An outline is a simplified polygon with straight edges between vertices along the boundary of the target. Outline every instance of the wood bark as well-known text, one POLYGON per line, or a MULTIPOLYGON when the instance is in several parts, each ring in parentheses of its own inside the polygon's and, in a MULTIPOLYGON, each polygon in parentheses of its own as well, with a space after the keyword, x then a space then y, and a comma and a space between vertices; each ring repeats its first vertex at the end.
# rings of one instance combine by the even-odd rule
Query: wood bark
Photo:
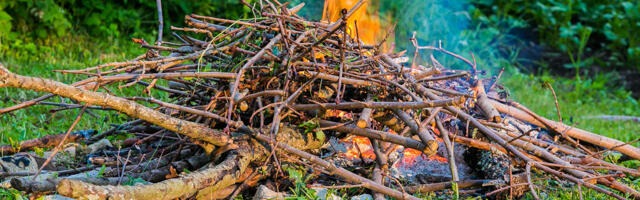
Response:
MULTIPOLYGON (((599 135, 577 128, 572 128, 569 126, 562 123, 542 118, 546 123, 554 127, 558 130, 563 130, 570 129, 565 133, 572 137, 580 140, 586 142, 599 146, 606 148, 611 148, 616 146, 625 144, 626 143, 617 140, 599 135)), ((532 116, 521 110, 504 104, 493 100, 491 102, 498 111, 509 115, 520 120, 528 122, 537 126, 545 127, 544 123, 536 119, 532 116)), ((615 150, 620 152, 635 159, 640 160, 640 149, 631 145, 626 145, 615 148, 615 150)))
MULTIPOLYGON (((37 147, 42 148, 53 147, 57 145, 61 142, 65 135, 63 132, 63 134, 53 135, 48 135, 30 140, 26 140, 19 143, 18 148, 15 148, 10 145, 0 145, 0 155, 4 156, 4 155, 16 153, 19 151, 30 151, 37 147)), ((64 142, 67 143, 72 143, 84 138, 82 134, 70 134, 64 142)))
POLYGON ((478 98, 477 97, 477 102, 479 106, 489 121, 496 122, 501 122, 501 117, 498 111, 494 107, 487 96, 482 80, 478 80, 476 86, 478 98))
POLYGON ((59 82, 47 79, 30 77, 13 74, 7 70, 4 66, 0 65, 0 87, 12 87, 44 92, 47 92, 90 104, 113 108, 134 118, 138 118, 178 133, 216 145, 221 146, 225 145, 231 142, 230 137, 221 131, 214 130, 200 124, 172 117, 139 104, 133 101, 103 93, 89 91, 84 89, 78 88, 59 82))

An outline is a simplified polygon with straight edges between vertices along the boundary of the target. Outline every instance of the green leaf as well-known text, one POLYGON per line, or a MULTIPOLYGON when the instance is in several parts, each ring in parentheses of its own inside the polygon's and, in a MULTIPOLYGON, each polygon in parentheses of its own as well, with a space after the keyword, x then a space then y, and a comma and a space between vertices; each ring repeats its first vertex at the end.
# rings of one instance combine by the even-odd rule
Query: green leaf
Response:
POLYGON ((102 165, 101 169, 99 171, 97 176, 96 177, 98 178, 102 178, 104 175, 105 169, 106 171, 106 166, 104 165, 102 165))
POLYGON ((325 141, 325 135, 322 130, 317 130, 315 133, 316 138, 321 141, 325 141))

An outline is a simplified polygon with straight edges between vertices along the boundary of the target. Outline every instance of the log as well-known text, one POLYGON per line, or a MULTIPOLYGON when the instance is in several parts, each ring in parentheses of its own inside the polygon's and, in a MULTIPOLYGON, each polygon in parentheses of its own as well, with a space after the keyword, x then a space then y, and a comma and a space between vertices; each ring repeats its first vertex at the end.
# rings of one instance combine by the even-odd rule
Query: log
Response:
POLYGON ((476 85, 477 93, 478 97, 477 102, 479 106, 489 121, 496 122, 501 122, 501 116, 491 103, 485 91, 484 85, 482 81, 483 80, 478 80, 476 85))
POLYGON ((211 168, 198 172, 193 172, 179 178, 169 179, 155 184, 136 186, 100 186, 76 180, 66 179, 61 180, 57 187, 57 192, 64 196, 80 199, 107 199, 111 200, 132 199, 160 199, 167 200, 179 198, 186 194, 194 193, 203 188, 214 185, 219 185, 221 189, 235 183, 234 179, 239 176, 248 163, 242 161, 238 155, 231 154, 221 163, 211 168))
POLYGON ((214 130, 200 124, 172 117, 129 100, 103 93, 91 91, 75 87, 59 82, 51 80, 17 75, 10 72, 4 66, 0 64, 0 88, 5 87, 12 87, 51 93, 90 104, 113 108, 134 118, 138 118, 170 130, 190 137, 208 142, 215 145, 222 146, 231 142, 230 137, 223 132, 214 130))
MULTIPOLYGON (((40 148, 44 148, 53 147, 57 145, 61 142, 65 135, 64 133, 56 135, 47 135, 42 137, 24 141, 20 142, 17 149, 9 145, 0 145, 0 155, 4 155, 16 153, 19 151, 31 151, 36 147, 40 148)), ((65 143, 72 143, 78 141, 82 139, 86 139, 96 132, 95 130, 88 131, 78 131, 73 133, 69 135, 65 141, 65 143)))
MULTIPOLYGON (((553 129, 560 130, 565 130, 570 129, 565 133, 572 137, 580 140, 586 142, 605 148, 612 148, 616 146, 623 145, 614 149, 615 150, 620 152, 637 160, 640 160, 640 149, 631 145, 624 145, 625 143, 617 140, 599 135, 577 128, 571 128, 567 125, 541 117, 545 122, 547 124, 551 125, 553 129)), ((502 103, 492 100, 491 102, 498 111, 506 114, 518 119, 541 127, 545 127, 544 123, 536 119, 532 116, 521 110, 511 106, 506 105, 502 103)))

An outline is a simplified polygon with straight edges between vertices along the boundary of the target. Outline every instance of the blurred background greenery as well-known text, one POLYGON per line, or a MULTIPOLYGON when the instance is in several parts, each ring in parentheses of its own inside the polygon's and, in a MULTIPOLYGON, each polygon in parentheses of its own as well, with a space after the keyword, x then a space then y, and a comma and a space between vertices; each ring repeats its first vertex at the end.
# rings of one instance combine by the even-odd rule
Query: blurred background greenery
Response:
MULTIPOLYGON (((504 67, 505 73, 498 82, 505 85, 512 98, 543 116, 552 119, 557 118, 553 97, 543 83, 548 82, 555 88, 565 121, 580 128, 628 142, 639 137, 640 124, 630 121, 608 121, 583 117, 598 115, 623 115, 640 116, 640 108, 637 98, 640 94, 640 0, 469 0, 370 0, 370 12, 387 17, 385 28, 397 21, 394 37, 395 51, 408 50, 407 55, 412 55, 413 49, 409 40, 415 30, 420 45, 434 45, 441 41, 444 47, 467 58, 473 53, 480 69, 486 71, 486 77, 494 76, 504 67)), ((130 59, 145 52, 139 46, 131 42, 130 38, 143 38, 151 43, 157 35, 157 17, 155 0, 115 0, 111 1, 77 0, 0 0, 0 61, 17 74, 46 77, 69 83, 84 77, 51 72, 55 69, 79 69, 102 63, 130 59)), ((70 110, 49 114, 51 107, 39 105, 0 116, 0 143, 5 144, 50 134, 57 134, 67 129, 78 111, 70 110)), ((169 26, 184 26, 184 15, 193 13, 231 19, 246 19, 256 17, 253 12, 237 0, 162 0, 165 28, 165 40, 171 40, 169 26)), ((118 123, 128 119, 115 113, 96 111, 101 117, 84 117, 76 129, 94 129, 103 130, 113 123, 118 123)), ((0 91, 0 107, 5 107, 42 95, 35 92, 3 88, 0 91)), ((291 6, 305 1, 306 5, 300 15, 309 19, 320 20, 322 16, 323 0, 292 0, 291 6)), ((433 53, 446 67, 465 68, 460 62, 450 57, 433 53)), ((121 94, 134 94, 143 88, 134 87, 123 91, 113 89, 121 94)), ((626 162, 628 167, 639 167, 639 162, 626 162)), ((575 195, 558 193, 559 198, 575 195)), ((256 0, 246 0, 252 4, 256 0)))

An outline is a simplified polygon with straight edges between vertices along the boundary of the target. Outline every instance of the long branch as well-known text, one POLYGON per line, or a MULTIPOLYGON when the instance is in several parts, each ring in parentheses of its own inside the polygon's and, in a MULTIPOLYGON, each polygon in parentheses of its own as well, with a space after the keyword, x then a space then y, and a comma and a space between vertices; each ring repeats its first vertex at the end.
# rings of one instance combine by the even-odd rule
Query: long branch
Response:
POLYGON ((51 93, 83 102, 94 105, 109 107, 124 113, 134 118, 138 118, 175 132, 219 146, 226 145, 231 141, 229 136, 219 131, 214 130, 200 124, 172 117, 139 104, 133 101, 103 93, 89 91, 84 89, 78 88, 59 82, 47 79, 30 77, 13 74, 0 64, 0 87, 12 87, 51 93))

